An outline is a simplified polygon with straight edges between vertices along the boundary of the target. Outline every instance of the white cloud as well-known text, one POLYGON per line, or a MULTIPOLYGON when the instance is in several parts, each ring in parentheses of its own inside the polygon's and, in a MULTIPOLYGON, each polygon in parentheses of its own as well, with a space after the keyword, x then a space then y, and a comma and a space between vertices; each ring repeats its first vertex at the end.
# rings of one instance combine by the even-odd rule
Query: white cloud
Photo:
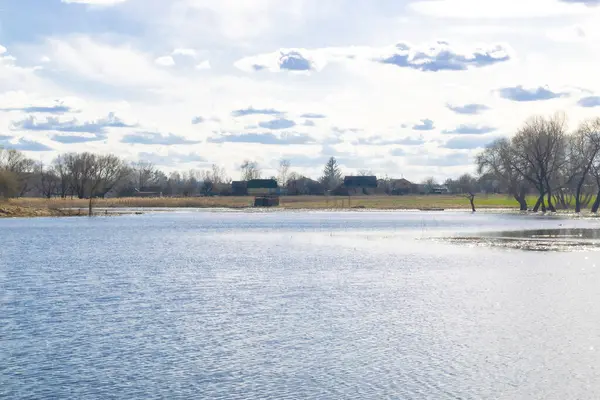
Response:
MULTIPOLYGON (((52 105, 54 100, 76 98, 77 114, 64 112, 61 120, 93 121, 114 111, 126 121, 139 121, 140 130, 205 142, 178 148, 182 157, 156 145, 144 145, 145 156, 160 155, 172 170, 192 167, 185 162, 199 158, 225 166, 237 178, 239 163, 250 154, 268 171, 284 153, 298 158, 293 170, 316 177, 322 170, 321 160, 335 154, 349 172, 363 168, 416 181, 433 174, 440 180, 468 170, 475 152, 445 150, 449 136, 441 132, 463 126, 498 127, 498 134, 511 134, 529 115, 565 110, 573 124, 593 114, 595 109, 575 106, 580 97, 600 94, 599 54, 595 47, 598 9, 552 0, 456 0, 404 2, 393 0, 360 3, 353 0, 260 0, 252 1, 230 0, 133 0, 89 20, 90 33, 85 34, 85 25, 77 26, 78 33, 68 33, 70 25, 65 24, 65 34, 32 42, 28 36, 12 40, 9 51, 19 59, 0 58, 0 107, 14 110, 0 113, 0 130, 28 116, 24 110, 52 105), (281 110, 283 118, 295 123, 291 137, 313 136, 315 144, 281 146, 252 143, 207 143, 205 139, 223 134, 240 136, 252 132, 268 139, 270 130, 255 128, 274 118, 264 114, 235 118, 231 111, 252 108, 281 110), (499 97, 497 88, 548 88, 571 95, 546 101, 514 102, 499 97), (449 111, 446 104, 468 105, 476 103, 490 107, 484 114, 465 115, 449 111), (416 132, 411 129, 419 120, 434 120, 432 131, 416 132), (314 127, 305 126, 302 114, 323 114, 314 127), (116 18, 110 33, 92 34, 105 26, 103 18, 116 18), (192 125, 195 116, 203 116, 207 122, 192 125), (403 39, 415 43, 385 46, 403 39), (402 150, 405 155, 390 155, 391 148, 402 150), (31 66, 37 62, 45 68, 36 72, 31 66), (413 139, 422 132, 424 144, 413 139), (360 139, 377 137, 376 144, 360 139), (445 19, 431 24, 430 17, 445 19), (210 69, 210 73, 199 73, 194 70, 210 69), (267 73, 280 70, 297 73, 267 73), (552 41, 576 43, 560 45, 552 41), (443 37, 449 44, 436 41, 443 37)), ((115 128, 108 128, 106 140, 90 142, 85 145, 44 142, 58 150, 112 152, 130 159, 138 158, 139 146, 123 146, 115 128)), ((49 136, 43 131, 31 133, 27 140, 49 136)), ((32 24, 34 34, 30 37, 44 37, 32 24)), ((51 9, 45 18, 56 18, 51 9)))
POLYGON ((197 54, 196 50, 192 49, 184 48, 178 48, 174 50, 173 49, 172 55, 180 55, 184 56, 195 57, 197 54))
POLYGON ((5 47, 1 45, 0 46, 0 55, 5 54, 7 51, 6 47, 5 47))
POLYGON ((135 49, 131 45, 125 44, 113 45, 85 35, 79 35, 67 37, 48 39, 45 46, 37 51, 50 55, 52 67, 58 71, 69 75, 69 77, 93 81, 117 87, 145 86, 150 87, 168 83, 170 76, 156 67, 149 56, 135 49))
POLYGON ((200 63, 196 66, 196 69, 202 70, 206 70, 211 69, 211 66, 210 61, 206 60, 200 63))
POLYGON ((175 65, 175 62, 172 56, 163 56, 155 59, 155 63, 160 66, 166 67, 170 67, 175 65))
POLYGON ((581 23, 564 27, 552 29, 547 32, 548 37, 558 42, 569 43, 575 42, 588 43, 596 46, 600 37, 600 26, 598 26, 597 19, 588 21, 584 21, 581 23))
POLYGON ((123 3, 128 0, 61 0, 62 3, 71 4, 84 4, 93 5, 110 6, 118 4, 123 3))
POLYGON ((236 62, 235 66, 241 70, 248 72, 255 72, 265 70, 274 72, 279 71, 304 72, 321 70, 329 63, 335 62, 349 64, 355 62, 371 62, 392 65, 424 71, 461 70, 471 67, 487 66, 499 62, 508 61, 512 56, 512 51, 507 45, 497 44, 484 44, 480 46, 463 46, 452 44, 442 41, 430 44, 413 45, 406 42, 391 46, 379 47, 348 47, 313 49, 281 49, 275 52, 246 57, 236 62))
POLYGON ((590 13, 590 8, 582 4, 569 4, 555 0, 487 0, 483 1, 479 0, 426 0, 412 3, 408 6, 414 11, 423 15, 441 18, 479 18, 494 19, 517 18, 538 18, 555 16, 584 15, 590 13))

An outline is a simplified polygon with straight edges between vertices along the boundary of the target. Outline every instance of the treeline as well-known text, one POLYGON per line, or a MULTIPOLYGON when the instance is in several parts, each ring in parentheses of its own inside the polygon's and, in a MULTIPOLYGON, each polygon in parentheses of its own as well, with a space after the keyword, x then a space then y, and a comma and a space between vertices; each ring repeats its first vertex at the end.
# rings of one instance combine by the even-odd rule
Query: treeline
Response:
POLYGON ((563 209, 574 208, 577 213, 591 205, 591 212, 597 212, 600 207, 600 118, 584 121, 574 131, 569 131, 564 114, 557 114, 550 117, 536 116, 526 121, 513 137, 499 140, 488 146, 476 159, 479 174, 487 174, 496 178, 519 203, 522 210, 528 210, 527 193, 536 193, 537 199, 532 211, 555 211, 559 208, 563 209))
POLYGON ((130 163, 114 155, 100 155, 87 152, 79 153, 68 153, 60 155, 48 165, 28 158, 22 153, 16 150, 0 148, 0 197, 20 197, 24 196, 41 197, 74 197, 81 198, 104 197, 110 194, 116 196, 126 196, 145 191, 156 191, 166 195, 183 196, 201 194, 203 189, 208 190, 218 189, 218 185, 230 182, 222 168, 214 165, 210 171, 193 170, 185 172, 174 172, 168 175, 157 168, 151 163, 143 161, 130 163))
MULTIPOLYGON (((194 170, 165 173, 149 162, 141 161, 130 163, 114 155, 103 155, 86 152, 78 153, 68 153, 60 155, 47 165, 28 158, 21 151, 0 148, 0 197, 62 197, 93 198, 111 196, 125 197, 138 195, 191 196, 221 195, 221 196, 245 194, 236 192, 231 179, 222 167, 215 165, 206 170, 194 170)), ((332 157, 325 166, 323 176, 317 181, 291 171, 291 163, 283 159, 279 164, 277 175, 267 177, 274 179, 292 195, 322 195, 340 185, 342 181, 342 174, 336 160, 332 157)), ((245 181, 264 177, 258 163, 246 160, 240 166, 240 180, 245 181)))

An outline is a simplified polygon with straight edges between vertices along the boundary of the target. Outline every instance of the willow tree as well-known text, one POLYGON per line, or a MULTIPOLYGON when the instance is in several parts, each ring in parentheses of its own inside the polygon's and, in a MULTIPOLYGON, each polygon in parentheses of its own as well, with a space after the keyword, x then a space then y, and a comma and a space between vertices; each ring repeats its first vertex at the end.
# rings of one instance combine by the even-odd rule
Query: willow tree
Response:
POLYGON ((499 180, 502 185, 507 188, 509 194, 513 196, 520 206, 520 211, 528 211, 528 206, 526 197, 529 186, 527 181, 516 166, 516 156, 509 139, 504 138, 496 141, 487 146, 483 152, 476 156, 476 161, 478 174, 488 174, 499 180))
POLYGON ((533 117, 526 121, 513 138, 511 144, 515 159, 514 166, 517 171, 538 190, 539 197, 533 211, 537 211, 541 207, 545 212, 544 196, 547 196, 548 209, 553 212, 557 211, 553 203, 553 187, 557 177, 565 163, 566 117, 562 114, 556 114, 551 117, 533 117))

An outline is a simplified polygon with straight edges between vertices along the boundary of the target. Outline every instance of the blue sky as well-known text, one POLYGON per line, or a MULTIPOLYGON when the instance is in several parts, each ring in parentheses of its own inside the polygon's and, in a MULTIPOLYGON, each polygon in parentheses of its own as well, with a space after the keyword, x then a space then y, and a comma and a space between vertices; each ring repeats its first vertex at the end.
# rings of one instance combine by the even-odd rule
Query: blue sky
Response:
POLYGON ((290 158, 294 171, 318 177, 328 156, 337 156, 347 174, 361 169, 417 180, 433 174, 441 179, 473 170, 473 157, 483 146, 498 137, 512 134, 529 115, 567 111, 572 128, 586 118, 600 115, 600 53, 599 2, 592 0, 362 0, 151 0, 0 0, 0 145, 17 147, 33 158, 49 161, 61 151, 113 152, 132 161, 147 159, 166 169, 203 169, 214 163, 224 166, 233 178, 239 177, 238 167, 245 158, 258 161, 267 176, 273 173, 280 158, 290 158))

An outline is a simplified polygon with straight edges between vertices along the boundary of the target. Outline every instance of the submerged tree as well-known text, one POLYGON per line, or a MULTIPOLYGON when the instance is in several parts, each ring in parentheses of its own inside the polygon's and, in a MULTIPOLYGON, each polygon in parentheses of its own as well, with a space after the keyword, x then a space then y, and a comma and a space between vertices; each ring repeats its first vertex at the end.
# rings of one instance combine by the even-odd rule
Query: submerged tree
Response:
POLYGON ((566 119, 561 113, 549 118, 539 117, 530 118, 517 133, 511 142, 511 147, 514 157, 514 169, 538 191, 539 197, 534 209, 535 212, 541 207, 545 211, 544 197, 547 196, 548 210, 556 212, 553 202, 553 190, 556 186, 559 172, 565 163, 565 151, 566 119))
POLYGON ((457 189, 460 193, 460 195, 468 199, 472 210, 472 212, 476 212, 475 204, 474 201, 476 196, 477 190, 477 179, 468 174, 465 174, 460 177, 456 183, 457 189))
POLYGON ((498 179, 508 192, 519 203, 521 211, 528 211, 528 206, 526 197, 528 189, 528 182, 516 167, 516 157, 509 139, 499 139, 491 144, 481 153, 476 157, 477 171, 480 174, 488 174, 498 179))

